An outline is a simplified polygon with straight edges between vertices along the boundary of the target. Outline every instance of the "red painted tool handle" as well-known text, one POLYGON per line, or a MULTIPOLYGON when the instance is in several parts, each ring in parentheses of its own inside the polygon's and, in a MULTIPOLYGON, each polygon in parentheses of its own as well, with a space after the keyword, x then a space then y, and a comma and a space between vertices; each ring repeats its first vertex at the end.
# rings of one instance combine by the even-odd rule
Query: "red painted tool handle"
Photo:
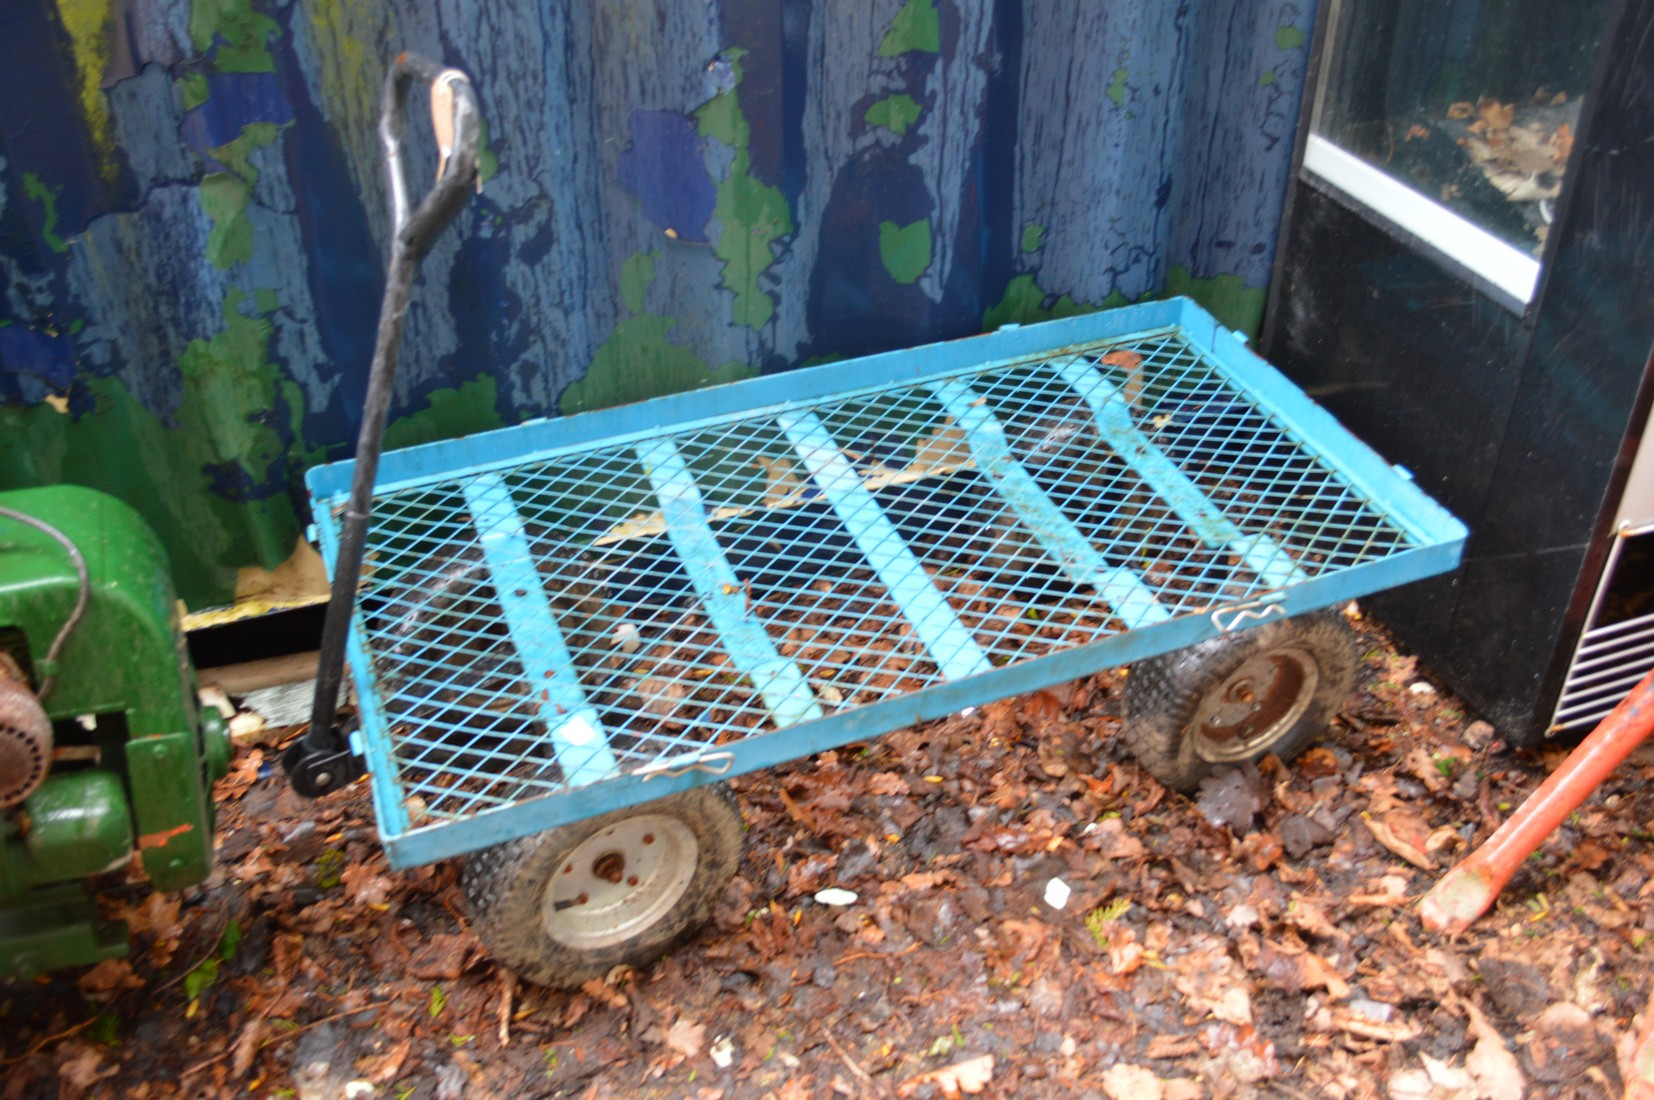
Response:
POLYGON ((1453 935, 1463 931, 1491 907, 1497 895, 1525 860, 1654 729, 1654 669, 1620 703, 1521 807, 1478 849, 1453 869, 1419 903, 1419 914, 1426 928, 1453 935))

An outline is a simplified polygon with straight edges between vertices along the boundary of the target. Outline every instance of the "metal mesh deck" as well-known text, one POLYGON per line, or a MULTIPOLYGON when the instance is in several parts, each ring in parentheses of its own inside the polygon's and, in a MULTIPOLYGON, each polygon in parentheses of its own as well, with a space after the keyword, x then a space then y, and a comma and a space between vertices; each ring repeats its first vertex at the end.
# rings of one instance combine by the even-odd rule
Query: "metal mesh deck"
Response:
MULTIPOLYGON (((1265 607, 1282 592, 1393 557, 1422 543, 1328 460, 1261 408, 1174 326, 786 406, 749 411, 453 475, 432 475, 382 489, 375 502, 352 648, 383 828, 391 837, 662 769, 662 762, 700 761, 704 772, 745 771, 775 758, 742 760, 738 749, 770 732, 807 729, 879 704, 1092 645, 1090 670, 1118 663, 1120 652, 1092 644, 1134 631, 1178 637, 1164 626, 1225 608, 1265 607)), ((525 821, 471 833, 462 848, 532 830, 525 821)), ((838 724, 835 743, 866 735, 865 723, 838 724)), ((578 813, 541 810, 537 827, 578 813)), ((1041 678, 1047 683, 1076 674, 1072 663, 1041 678)), ((621 792, 621 802, 666 792, 621 792)))

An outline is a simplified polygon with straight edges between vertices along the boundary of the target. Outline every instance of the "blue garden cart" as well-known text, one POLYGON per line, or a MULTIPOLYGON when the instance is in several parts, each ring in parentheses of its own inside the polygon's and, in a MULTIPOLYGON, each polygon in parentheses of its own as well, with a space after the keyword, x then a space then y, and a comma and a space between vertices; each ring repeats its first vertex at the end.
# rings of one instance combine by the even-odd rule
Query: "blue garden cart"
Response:
POLYGON ((384 126, 398 230, 359 457, 310 471, 317 537, 335 580, 314 723, 286 760, 296 787, 317 794, 367 771, 387 857, 398 868, 462 855, 476 929, 501 962, 531 980, 567 986, 658 955, 708 915, 738 864, 742 823, 720 780, 1128 663, 1126 739, 1145 768, 1173 787, 1189 790, 1213 767, 1295 752, 1324 729, 1351 686, 1355 649, 1338 608, 1350 599, 1455 567, 1465 528, 1189 300, 1159 301, 547 420, 377 456, 401 311, 417 262, 475 181, 475 102, 461 76, 405 54, 389 77, 384 126), (439 183, 417 212, 407 215, 396 143, 406 91, 416 78, 440 90, 434 109, 453 128, 439 183), (333 709, 347 650, 359 706, 359 727, 338 730, 333 709))

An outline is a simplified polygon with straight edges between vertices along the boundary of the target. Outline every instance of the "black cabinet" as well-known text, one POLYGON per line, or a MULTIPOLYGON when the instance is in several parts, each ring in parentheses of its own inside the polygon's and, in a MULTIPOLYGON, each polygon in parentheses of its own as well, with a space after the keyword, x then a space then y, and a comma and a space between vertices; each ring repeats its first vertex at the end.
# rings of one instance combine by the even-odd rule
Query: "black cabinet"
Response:
POLYGON ((1608 0, 1566 6, 1528 0, 1334 1, 1325 10, 1262 344, 1267 357, 1471 526, 1465 562, 1456 574, 1390 592, 1370 602, 1427 665, 1513 742, 1533 743, 1550 731, 1593 724, 1654 661, 1654 442, 1645 442, 1654 373, 1654 0, 1608 0))

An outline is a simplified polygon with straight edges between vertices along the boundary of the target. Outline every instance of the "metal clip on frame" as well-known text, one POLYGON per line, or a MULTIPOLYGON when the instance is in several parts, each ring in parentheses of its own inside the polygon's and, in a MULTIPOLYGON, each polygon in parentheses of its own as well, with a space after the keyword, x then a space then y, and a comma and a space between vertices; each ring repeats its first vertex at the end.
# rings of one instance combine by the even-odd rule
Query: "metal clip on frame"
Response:
POLYGON ((674 778, 697 771, 716 776, 727 775, 733 766, 735 755, 733 751, 693 752, 658 760, 632 771, 632 775, 641 777, 644 782, 660 777, 674 778))
POLYGON ((1287 618, 1284 606, 1279 601, 1283 596, 1278 593, 1274 593, 1249 601, 1214 609, 1209 613, 1210 620, 1220 633, 1228 634, 1251 622, 1261 622, 1273 617, 1287 618))
POLYGON ((351 492, 342 522, 329 603, 324 624, 312 718, 308 731, 284 753, 282 760, 295 791, 313 798, 347 785, 363 773, 362 761, 351 752, 347 736, 336 727, 336 706, 342 679, 349 622, 360 577, 366 531, 396 365, 402 325, 414 277, 436 239, 458 214, 478 180, 480 113, 474 91, 466 75, 415 53, 402 53, 394 60, 386 77, 379 130, 386 165, 393 216, 392 244, 357 447, 351 492), (402 162, 401 140, 409 90, 416 80, 430 89, 433 127, 441 155, 436 182, 411 216, 402 162))

